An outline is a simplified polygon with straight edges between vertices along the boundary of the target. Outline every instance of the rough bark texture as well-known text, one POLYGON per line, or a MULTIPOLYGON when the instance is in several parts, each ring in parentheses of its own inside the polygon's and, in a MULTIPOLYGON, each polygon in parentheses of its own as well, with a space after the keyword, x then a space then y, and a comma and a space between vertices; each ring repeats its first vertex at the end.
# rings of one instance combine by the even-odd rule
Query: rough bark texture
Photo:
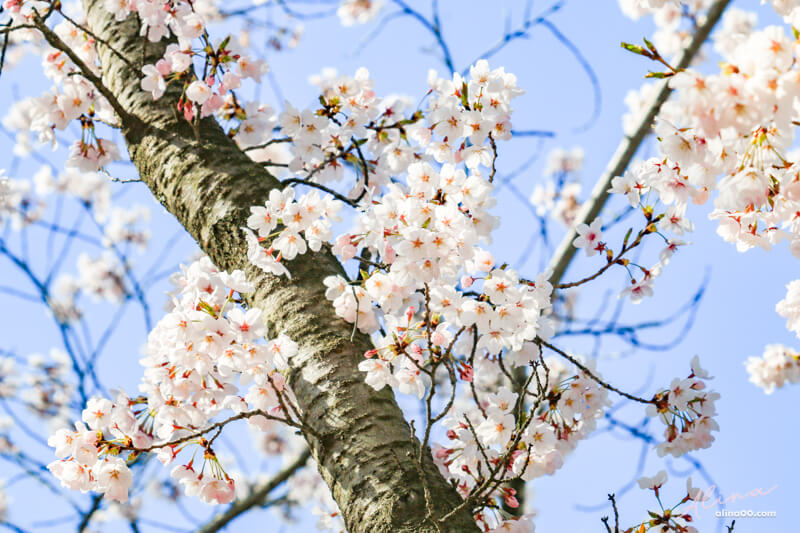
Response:
MULTIPOLYGON (((262 309, 273 328, 290 336, 300 344, 300 353, 292 360, 289 381, 304 415, 319 437, 305 435, 321 474, 340 507, 349 532, 426 532, 439 530, 427 517, 423 487, 414 458, 417 445, 401 412, 388 388, 378 393, 365 384, 356 366, 371 345, 368 336, 357 333, 351 341, 352 326, 337 318, 324 295, 323 277, 342 272, 342 267, 330 253, 309 253, 287 263, 293 279, 270 277, 248 264, 242 230, 250 206, 262 203, 279 182, 237 148, 213 119, 203 119, 197 133, 175 112, 175 88, 157 101, 140 89, 138 74, 104 45, 98 44, 104 82, 130 116, 124 117, 122 127, 132 161, 156 198, 179 220, 218 267, 226 270, 243 269, 258 288, 249 303, 262 309)), ((119 23, 103 9, 101 0, 84 0, 90 29, 140 68, 143 59, 152 64, 165 45, 144 42, 135 15, 119 23)), ((434 514, 441 517, 457 506, 461 498, 439 474, 427 452, 424 466, 434 514)), ((440 531, 466 532, 478 530, 467 510, 454 515, 440 531)))

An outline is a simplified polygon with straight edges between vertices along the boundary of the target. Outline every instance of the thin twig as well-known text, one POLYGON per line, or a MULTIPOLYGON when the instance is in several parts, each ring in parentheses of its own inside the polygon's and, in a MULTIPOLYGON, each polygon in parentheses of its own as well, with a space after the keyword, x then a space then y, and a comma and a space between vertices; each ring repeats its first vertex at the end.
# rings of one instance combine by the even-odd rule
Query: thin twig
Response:
POLYGON ((90 508, 84 515, 77 529, 78 533, 83 533, 89 526, 91 520, 94 515, 100 508, 101 503, 103 499, 103 494, 98 494, 93 496, 92 500, 92 504, 90 508))
POLYGON ((164 443, 154 444, 144 448, 137 448, 133 446, 118 446, 119 448, 142 453, 173 446, 201 437, 208 433, 224 426, 234 421, 245 419, 255 416, 263 416, 268 419, 282 422, 292 426, 299 427, 299 424, 293 422, 287 419, 271 415, 261 410, 255 410, 237 414, 226 419, 213 424, 203 429, 197 430, 187 435, 164 443))
POLYGON ((616 501, 614 494, 608 494, 608 498, 612 505, 614 516, 614 533, 619 533, 619 514, 616 501))
POLYGON ((315 188, 332 195, 335 198, 353 207, 359 206, 357 202, 326 186, 313 182, 298 178, 290 178, 285 180, 281 181, 282 185, 300 184, 315 188))
POLYGON ((562 350, 552 345, 538 337, 535 342, 541 346, 546 347, 560 355, 571 362, 576 366, 588 377, 607 390, 614 392, 630 400, 645 404, 655 404, 657 400, 653 399, 649 400, 624 392, 605 381, 595 374, 587 367, 575 358, 562 350))

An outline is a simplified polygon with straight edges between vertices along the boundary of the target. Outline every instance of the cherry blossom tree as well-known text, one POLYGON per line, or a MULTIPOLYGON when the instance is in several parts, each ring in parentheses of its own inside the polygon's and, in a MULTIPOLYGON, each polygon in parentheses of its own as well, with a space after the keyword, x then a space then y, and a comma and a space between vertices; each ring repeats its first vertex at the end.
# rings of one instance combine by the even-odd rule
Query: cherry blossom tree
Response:
MULTIPOLYGON (((496 43, 460 70, 444 33, 437 0, 424 10, 403 0, 265 1, 239 6, 200 0, 85 0, 77 4, 38 0, 5 0, 1 16, 0 83, 14 79, 19 64, 36 55, 52 88, 40 96, 28 94, 7 105, 3 122, 17 157, 40 162, 40 171, 28 177, 12 166, 0 185, 0 256, 27 285, 1 287, 3 295, 43 305, 63 344, 46 356, 24 358, 9 346, 0 360, 0 397, 35 415, 35 423, 11 407, 0 445, 3 458, 73 509, 79 532, 102 527, 104 515, 115 512, 132 531, 170 529, 170 525, 139 513, 150 481, 170 505, 192 498, 221 508, 197 531, 218 531, 249 510, 271 505, 287 516, 310 507, 324 530, 413 532, 534 531, 535 517, 525 509, 526 483, 555 473, 601 424, 617 424, 610 409, 618 402, 632 403, 659 428, 653 436, 628 428, 661 456, 690 459, 693 452, 711 447, 718 430, 712 377, 696 357, 687 357, 681 376, 662 376, 644 393, 627 390, 605 378, 596 360, 563 347, 565 335, 616 336, 637 347, 639 328, 679 329, 676 320, 693 312, 703 288, 684 309, 654 324, 621 327, 614 321, 582 320, 575 310, 575 295, 586 287, 602 286, 612 271, 625 271, 629 281, 618 301, 647 306, 663 272, 688 244, 695 205, 713 202, 718 235, 741 251, 786 245, 800 258, 800 164, 792 146, 800 99, 797 62, 800 1, 771 2, 787 25, 759 28, 753 14, 729 7, 730 0, 619 0, 625 15, 652 18, 658 30, 640 44, 624 42, 618 53, 640 55, 645 84, 629 93, 620 146, 586 198, 574 178, 584 165, 582 149, 551 151, 545 171, 548 181, 523 194, 512 182, 501 155, 512 139, 540 140, 553 133, 520 127, 513 108, 525 93, 511 67, 494 63, 497 51, 541 25, 572 53, 595 86, 596 74, 566 36, 550 20, 563 1, 535 14, 531 1, 496 43), (396 19, 405 18, 427 31, 443 69, 420 73, 415 98, 379 94, 368 70, 314 75, 320 98, 309 108, 247 99, 253 85, 275 82, 260 45, 276 50, 302 45, 302 20, 325 16, 332 26, 372 25, 367 41, 396 19), (128 306, 135 306, 145 330, 138 391, 125 391, 99 378, 96 365, 128 306), (503 187, 522 197, 537 223, 522 257, 538 246, 549 264, 533 271, 490 249, 504 212, 496 197, 503 187), (131 186, 140 181, 197 244, 195 256, 169 259, 175 241, 167 239, 149 267, 133 260, 158 234, 147 207, 119 204, 114 192, 131 186), (272 468, 246 476, 221 451, 226 435, 244 425, 253 431, 272 468), (18 431, 50 446, 46 464, 14 441, 18 431), (150 292, 167 276, 172 286, 161 314, 152 309, 150 292), (101 321, 88 310, 87 297, 119 309, 101 321), (591 274, 569 279, 569 264, 587 264, 591 274), (654 141, 654 156, 635 158, 647 138, 654 141), (552 230, 564 237, 551 249, 552 230), (43 157, 40 144, 57 150, 43 157), (609 198, 624 208, 615 214, 609 198)), ((652 490, 658 509, 620 517, 615 496, 597 530, 693 532, 691 508, 704 494, 690 482, 676 489, 664 472, 637 480, 642 490, 652 490)), ((765 354, 745 361, 752 382, 767 392, 800 380, 800 354, 765 338, 765 354)), ((775 309, 800 336, 800 281, 794 281, 775 309)), ((9 530, 28 530, 8 519, 0 497, 1 525, 9 530)))

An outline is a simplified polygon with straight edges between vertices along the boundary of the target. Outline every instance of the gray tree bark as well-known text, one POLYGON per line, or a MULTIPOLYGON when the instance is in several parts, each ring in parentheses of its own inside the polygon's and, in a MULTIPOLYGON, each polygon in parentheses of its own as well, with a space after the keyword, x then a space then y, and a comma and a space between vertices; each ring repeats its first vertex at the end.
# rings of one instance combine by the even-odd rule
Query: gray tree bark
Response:
MULTIPOLYGON (((180 91, 174 86, 157 102, 139 87, 141 62, 152 63, 162 54, 165 43, 153 44, 139 36, 139 24, 134 14, 121 23, 114 20, 99 0, 84 0, 89 29, 107 44, 97 43, 103 82, 123 108, 121 127, 131 158, 143 180, 161 204, 176 217, 221 270, 243 269, 257 287, 248 304, 261 308, 273 328, 290 336, 300 345, 300 353, 292 360, 288 379, 305 418, 317 436, 304 434, 312 454, 341 511, 350 532, 478 532, 469 510, 459 511, 438 528, 428 516, 423 484, 415 458, 418 443, 389 389, 376 392, 365 384, 357 365, 371 345, 370 338, 357 332, 351 341, 352 326, 339 319, 324 296, 323 277, 344 272, 335 257, 325 251, 303 255, 287 263, 293 279, 271 277, 248 263, 242 230, 252 205, 261 204, 280 183, 260 165, 247 158, 212 117, 201 121, 198 133, 175 111, 180 91), (128 63, 110 50, 109 45, 126 57, 128 63)), ((430 494, 430 510, 436 518, 447 514, 461 502, 457 492, 443 479, 426 451, 422 468, 430 494)))

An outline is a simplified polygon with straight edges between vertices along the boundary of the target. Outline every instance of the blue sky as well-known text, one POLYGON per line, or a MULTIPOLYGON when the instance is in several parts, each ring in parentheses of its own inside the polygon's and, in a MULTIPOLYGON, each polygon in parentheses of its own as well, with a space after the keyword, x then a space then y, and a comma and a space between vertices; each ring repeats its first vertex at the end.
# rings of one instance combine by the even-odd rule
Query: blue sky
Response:
MULTIPOLYGON (((707 285, 692 327, 678 345, 666 351, 632 350, 619 340, 605 339, 599 352, 598 370, 622 389, 648 396, 675 377, 687 375, 691 358, 696 354, 714 377, 711 386, 721 393, 718 419, 721 429, 712 448, 693 454, 724 495, 775 487, 769 495, 729 505, 727 509, 777 511, 777 518, 737 520, 736 531, 782 533, 797 530, 790 503, 800 468, 792 457, 795 449, 797 389, 788 388, 767 396, 749 382, 743 363, 748 356, 760 355, 766 343, 799 344, 773 309, 785 293, 785 284, 797 277, 796 261, 783 246, 767 254, 758 249, 742 254, 716 236, 706 205, 690 212, 696 226, 691 245, 680 252, 655 284, 655 296, 637 306, 625 305, 619 323, 634 323, 663 317, 683 306, 706 280, 707 285)), ((528 38, 514 41, 489 61, 516 74, 526 94, 515 101, 514 128, 554 131, 553 140, 521 139, 500 145, 499 174, 503 175, 538 153, 539 157, 513 183, 527 197, 541 178, 545 155, 550 148, 580 146, 586 151, 586 165, 581 174, 586 195, 620 141, 624 93, 639 86, 650 64, 618 47, 621 40, 636 41, 653 30, 648 22, 633 23, 621 15, 615 0, 571 1, 549 19, 570 39, 595 71, 603 99, 599 116, 584 129, 595 108, 592 85, 573 54, 544 27, 533 27, 528 38)), ((683 495, 685 471, 692 467, 684 460, 666 461, 619 429, 599 432, 576 449, 556 475, 532 482, 538 531, 597 532, 604 528, 598 519, 609 512, 604 500, 609 492, 624 493, 618 501, 623 524, 636 524, 655 503, 650 493, 637 489, 623 490, 636 478, 668 467, 676 473, 665 490, 668 501, 683 495)), ((304 34, 297 49, 270 54, 268 60, 281 91, 296 106, 313 105, 317 93, 306 79, 328 65, 348 74, 365 65, 371 72, 379 95, 402 93, 417 99, 425 93, 427 69, 445 70, 438 58, 425 51, 433 45, 431 37, 411 18, 398 18, 366 45, 359 45, 376 24, 343 29, 333 19, 305 21, 304 34)), ((522 2, 507 0, 492 1, 441 1, 442 25, 459 70, 496 42, 507 22, 515 28, 522 15, 522 2)), ((18 302, 0 293, 0 335, 2 346, 24 354, 46 350, 59 342, 40 306, 18 302)), ((139 310, 131 308, 100 362, 99 371, 107 385, 135 391, 141 372, 137 359, 146 333, 139 310)), ((497 256, 514 264, 535 223, 519 200, 506 188, 498 196, 503 222, 492 247, 497 256)), ((133 259, 145 269, 180 227, 149 196, 142 184, 116 185, 124 203, 142 203, 152 208, 153 251, 133 259)), ((627 276, 620 270, 604 277, 604 281, 581 292, 578 302, 581 316, 592 316, 603 304, 604 291, 611 290, 610 309, 627 276)), ((35 485, 26 482, 14 484, 12 517, 22 522, 40 505, 29 499, 35 485)), ((37 65, 27 65, 0 78, 0 102, 21 85, 21 74, 40 81, 37 65)), ((194 249, 190 240, 183 236, 170 249, 165 268, 182 260, 194 249)), ((570 281, 597 268, 599 259, 579 256, 565 277, 570 281)), ((645 419, 641 407, 624 404, 613 415, 633 426, 645 419)), ((673 338, 683 324, 680 319, 675 326, 642 334, 642 339, 656 344, 673 338)), ((249 531, 270 515, 255 513, 233 524, 229 531, 249 531)), ((564 338, 558 344, 591 355, 592 339, 564 338)), ((543 258, 534 254, 525 265, 516 265, 525 277, 535 277, 543 258)), ((155 318, 160 317, 164 282, 148 293, 155 318)), ((702 512, 698 526, 701 532, 716 530, 713 509, 702 512)), ((735 4, 760 11, 760 21, 778 20, 755 0, 735 4)), ((281 106, 269 84, 261 87, 261 98, 277 108, 281 106)), ((13 285, 20 278, 0 261, 0 278, 13 285)), ((93 308, 91 318, 101 321, 112 307, 100 305, 93 308)), ((647 248, 642 262, 656 262, 657 249, 647 248)), ((693 471, 694 484, 705 488, 712 483, 693 471)), ((36 164, 21 163, 18 176, 35 171, 36 164)), ((48 86, 42 82, 34 92, 26 82, 23 93, 42 93, 48 86)), ((59 504, 54 502, 46 517, 58 517, 59 504)), ((536 0, 533 12, 544 10, 551 4, 536 0)), ((409 2, 427 14, 428 2, 409 2)), ((0 464, 0 478, 12 475, 5 464, 0 464)), ((616 213, 624 204, 617 199, 608 210, 616 213)), ((0 168, 9 166, 8 156, 0 155, 0 168)), ((554 243, 560 236, 557 226, 551 225, 554 243)), ((620 240, 626 225, 608 240, 620 240)), ((643 430, 658 433, 655 422, 643 430)), ((65 271, 74 271, 73 262, 66 261, 65 271)), ((199 504, 204 514, 212 512, 199 504)))

